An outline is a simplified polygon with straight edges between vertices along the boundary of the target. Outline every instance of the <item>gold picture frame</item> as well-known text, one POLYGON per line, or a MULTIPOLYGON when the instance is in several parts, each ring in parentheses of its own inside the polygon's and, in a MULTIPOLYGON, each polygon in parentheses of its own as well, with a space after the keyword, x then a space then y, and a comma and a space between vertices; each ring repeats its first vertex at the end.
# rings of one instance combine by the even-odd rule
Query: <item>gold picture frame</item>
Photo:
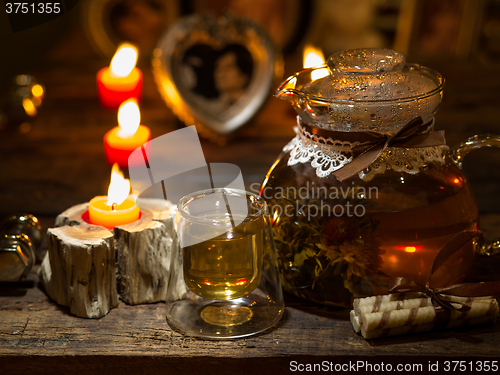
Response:
POLYGON ((159 38, 167 27, 177 20, 180 16, 180 6, 177 0, 162 1, 158 0, 86 0, 83 4, 82 13, 84 28, 88 37, 97 51, 108 58, 112 57, 119 45, 124 42, 132 43, 138 48, 140 58, 150 59, 153 50, 159 38))
POLYGON ((402 0, 397 28, 397 34, 394 48, 412 59, 468 59, 475 50, 480 24, 482 19, 484 4, 483 0, 402 0))
POLYGON ((285 53, 293 52, 299 44, 306 30, 310 20, 310 14, 312 6, 310 0, 213 0, 209 1, 203 0, 188 0, 193 13, 219 15, 225 14, 235 17, 247 18, 260 25, 270 37, 277 49, 285 53))

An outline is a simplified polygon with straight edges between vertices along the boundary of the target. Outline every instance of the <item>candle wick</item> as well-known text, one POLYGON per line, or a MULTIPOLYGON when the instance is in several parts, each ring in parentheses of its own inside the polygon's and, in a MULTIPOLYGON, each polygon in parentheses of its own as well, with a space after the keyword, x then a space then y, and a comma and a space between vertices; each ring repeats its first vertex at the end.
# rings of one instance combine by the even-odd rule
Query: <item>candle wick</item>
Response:
POLYGON ((111 210, 114 211, 116 210, 116 203, 112 203, 111 210))

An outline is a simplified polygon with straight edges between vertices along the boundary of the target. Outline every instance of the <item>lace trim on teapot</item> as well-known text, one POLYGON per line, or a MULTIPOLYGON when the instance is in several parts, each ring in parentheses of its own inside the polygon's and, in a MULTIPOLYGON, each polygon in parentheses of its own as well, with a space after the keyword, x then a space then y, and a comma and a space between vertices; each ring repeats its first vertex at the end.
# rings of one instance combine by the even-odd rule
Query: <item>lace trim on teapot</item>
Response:
POLYGON ((326 177, 343 166, 352 161, 352 149, 362 143, 358 142, 339 141, 314 135, 299 127, 294 129, 298 135, 282 149, 286 152, 290 151, 290 157, 287 164, 290 166, 300 163, 305 163, 311 161, 311 166, 316 169, 316 173, 318 177, 326 177))
MULTIPOLYGON (((357 142, 340 141, 329 138, 321 137, 310 133, 299 126, 294 129, 297 135, 283 149, 284 152, 290 152, 290 156, 287 163, 289 167, 299 163, 304 163, 311 162, 311 166, 316 169, 316 175, 321 178, 329 176, 333 172, 341 168, 353 160, 352 149, 357 146, 363 143, 357 142)), ((358 174, 361 179, 368 181, 389 169, 399 172, 404 172, 410 174, 417 174, 426 163, 433 162, 444 164, 444 156, 448 150, 448 146, 435 146, 437 147, 413 148, 387 148, 371 166, 362 171, 358 174)))
POLYGON ((424 165, 432 162, 441 164, 445 163, 444 157, 449 150, 449 146, 435 146, 437 147, 413 148, 415 149, 405 148, 389 148, 369 167, 359 173, 359 177, 365 181, 373 179, 376 175, 384 173, 386 170, 391 169, 398 172, 404 172, 410 174, 418 174, 424 165))

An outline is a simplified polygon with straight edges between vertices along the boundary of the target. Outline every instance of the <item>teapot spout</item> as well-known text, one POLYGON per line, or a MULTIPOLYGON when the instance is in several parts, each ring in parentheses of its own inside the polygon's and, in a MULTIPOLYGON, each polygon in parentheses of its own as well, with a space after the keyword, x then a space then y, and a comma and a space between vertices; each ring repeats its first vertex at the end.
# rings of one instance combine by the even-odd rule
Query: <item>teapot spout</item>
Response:
POLYGON ((321 65, 316 67, 305 69, 289 77, 279 86, 274 95, 279 98, 292 102, 292 104, 297 102, 300 97, 310 98, 311 94, 315 96, 315 88, 317 84, 322 82, 325 77, 329 76, 329 71, 326 65, 321 65))
POLYGON ((296 88, 297 83, 297 79, 296 75, 294 75, 289 77, 279 86, 274 95, 276 97, 290 102, 294 102, 297 98, 299 96, 299 92, 296 88))
MULTIPOLYGON (((325 64, 316 67, 305 69, 289 77, 279 86, 274 95, 276 97, 285 100, 291 103, 297 114, 302 120, 309 124, 321 123, 321 121, 329 122, 329 111, 331 100, 321 97, 321 87, 325 85, 324 81, 331 79, 328 69, 325 64)), ((326 82, 328 87, 330 82, 326 82)))

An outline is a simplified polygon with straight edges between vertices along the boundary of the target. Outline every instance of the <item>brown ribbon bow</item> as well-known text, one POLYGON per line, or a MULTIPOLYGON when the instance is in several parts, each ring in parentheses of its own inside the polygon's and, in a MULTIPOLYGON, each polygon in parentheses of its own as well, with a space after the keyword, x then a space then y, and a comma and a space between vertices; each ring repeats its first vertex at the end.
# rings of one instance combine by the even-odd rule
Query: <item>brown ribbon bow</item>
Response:
POLYGON ((339 181, 343 181, 353 176, 371 165, 382 153, 388 147, 400 147, 409 148, 428 147, 444 145, 445 143, 444 131, 432 132, 425 133, 431 124, 431 122, 424 124, 421 117, 417 117, 404 126, 396 133, 392 135, 382 134, 374 132, 343 132, 314 128, 300 121, 301 126, 312 134, 330 138, 337 140, 354 142, 357 141, 362 144, 353 148, 353 160, 332 173, 339 181))
POLYGON ((390 279, 388 283, 388 293, 421 292, 427 294, 432 300, 436 304, 448 309, 455 309, 462 312, 470 311, 470 306, 463 303, 455 302, 451 302, 442 295, 446 295, 464 297, 469 297, 492 296, 500 294, 500 281, 492 282, 470 283, 457 284, 441 288, 430 288, 430 280, 435 271, 448 259, 463 246, 482 233, 479 231, 465 231, 460 233, 447 243, 440 251, 435 258, 425 286, 413 280, 403 277, 398 277, 390 279))

